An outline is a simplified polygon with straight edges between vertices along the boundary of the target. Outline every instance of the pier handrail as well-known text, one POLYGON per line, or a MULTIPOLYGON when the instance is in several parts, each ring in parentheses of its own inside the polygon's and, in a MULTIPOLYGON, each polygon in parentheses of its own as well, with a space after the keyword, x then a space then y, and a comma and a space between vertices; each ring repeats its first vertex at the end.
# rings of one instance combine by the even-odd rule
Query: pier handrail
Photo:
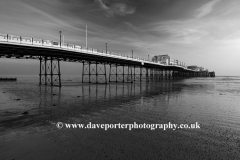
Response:
POLYGON ((45 47, 63 50, 67 50, 84 53, 98 55, 109 57, 111 57, 128 60, 147 63, 149 64, 153 64, 163 66, 174 66, 188 70, 195 71, 190 69, 189 69, 185 66, 180 65, 176 64, 172 64, 166 65, 168 64, 162 64, 157 62, 153 62, 145 59, 143 59, 136 57, 132 57, 116 53, 108 51, 100 50, 88 47, 86 48, 87 47, 77 45, 65 43, 60 43, 56 41, 48 40, 41 39, 28 37, 20 36, 5 34, 0 33, 0 42, 11 43, 25 45, 30 45, 38 47, 41 46, 41 47, 45 47))

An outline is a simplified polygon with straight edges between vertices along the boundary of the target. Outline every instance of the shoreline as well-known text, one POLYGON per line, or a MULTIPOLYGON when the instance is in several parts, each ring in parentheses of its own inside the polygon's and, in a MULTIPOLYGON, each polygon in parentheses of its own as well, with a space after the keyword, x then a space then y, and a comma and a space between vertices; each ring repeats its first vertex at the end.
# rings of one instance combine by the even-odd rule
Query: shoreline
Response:
POLYGON ((240 128, 232 126, 234 124, 238 125, 240 121, 239 115, 240 111, 239 105, 239 84, 239 80, 220 78, 200 80, 196 79, 189 79, 167 83, 151 82, 147 83, 95 85, 64 85, 60 90, 58 87, 40 86, 36 85, 34 79, 27 82, 20 80, 15 83, 4 83, 0 86, 1 102, 0 113, 1 117, 0 130, 0 152, 4 154, 0 155, 0 159, 79 159, 80 157, 84 159, 141 159, 157 159, 161 158, 166 159, 172 159, 178 157, 178 159, 198 159, 215 158, 236 159, 240 158, 238 150, 240 146, 240 141, 236 141, 240 128), (107 131, 100 129, 57 129, 56 122, 71 123, 79 123, 86 124, 90 122, 98 124, 130 124, 134 122, 141 123, 157 124, 164 123, 192 123, 199 122, 201 125, 201 129, 196 129, 160 130, 134 129, 130 131, 125 129, 112 129, 107 131), (22 114, 27 111, 27 114, 22 114))

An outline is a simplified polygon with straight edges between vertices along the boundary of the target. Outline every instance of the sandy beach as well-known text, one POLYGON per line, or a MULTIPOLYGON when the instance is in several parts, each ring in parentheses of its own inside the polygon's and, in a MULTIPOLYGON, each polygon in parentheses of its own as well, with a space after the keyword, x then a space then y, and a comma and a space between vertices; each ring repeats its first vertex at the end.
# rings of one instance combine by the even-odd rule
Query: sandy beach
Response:
POLYGON ((184 159, 240 159, 239 151, 240 147, 239 130, 240 132, 240 109, 239 105, 240 101, 239 97, 240 91, 240 77, 234 77, 196 78, 158 82, 142 82, 119 84, 112 83, 107 85, 83 84, 79 83, 77 77, 65 78, 62 88, 46 86, 39 86, 36 78, 19 77, 17 82, 0 82, 0 159, 13 159, 17 160, 26 159, 184 159), (94 124, 132 124, 135 122, 139 124, 164 124, 169 122, 179 124, 190 124, 198 122, 201 128, 191 129, 157 129, 153 130, 147 129, 133 129, 130 131, 127 129, 92 129, 66 128, 58 129, 55 125, 59 122, 73 124, 87 124, 90 122, 94 124))

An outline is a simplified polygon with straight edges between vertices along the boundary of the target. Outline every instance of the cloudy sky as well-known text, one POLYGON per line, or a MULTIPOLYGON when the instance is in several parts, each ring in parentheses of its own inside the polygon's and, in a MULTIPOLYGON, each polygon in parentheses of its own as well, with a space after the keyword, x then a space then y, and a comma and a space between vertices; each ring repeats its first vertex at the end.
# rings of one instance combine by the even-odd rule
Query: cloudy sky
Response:
MULTIPOLYGON (((59 40, 59 31, 61 30, 65 38, 65 42, 73 44, 85 46, 85 32, 86 24, 88 27, 88 46, 92 48, 101 49, 105 49, 105 43, 108 43, 108 50, 119 53, 131 55, 131 51, 134 50, 134 55, 143 58, 151 57, 155 55, 168 54, 171 58, 176 59, 188 65, 197 65, 215 71, 217 75, 224 75, 228 76, 235 75, 240 76, 240 0, 0 0, 0 33, 6 33, 16 35, 54 40, 59 40)), ((23 73, 26 73, 26 68, 35 68, 37 72, 39 64, 35 61, 19 60, 12 60, 0 59, 0 72, 7 71, 6 67, 13 66, 25 68, 23 73)), ((74 68, 77 65, 67 64, 63 64, 64 67, 74 68)))

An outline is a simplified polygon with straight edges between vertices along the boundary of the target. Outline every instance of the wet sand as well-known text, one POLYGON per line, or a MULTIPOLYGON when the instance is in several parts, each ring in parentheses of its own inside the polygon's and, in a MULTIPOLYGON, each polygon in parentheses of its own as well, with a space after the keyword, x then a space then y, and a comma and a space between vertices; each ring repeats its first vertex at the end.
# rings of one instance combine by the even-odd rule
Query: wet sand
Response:
POLYGON ((239 133, 240 129, 240 106, 239 108, 240 81, 240 77, 218 77, 214 78, 196 78, 166 82, 146 82, 130 84, 90 85, 84 85, 77 83, 77 79, 72 78, 72 81, 66 80, 62 88, 53 87, 38 86, 35 79, 30 80, 20 79, 16 82, 0 82, 0 159, 116 159, 240 159, 240 137, 239 133), (196 122, 200 122, 200 129, 179 129, 175 130, 169 129, 165 130, 159 129, 154 130, 144 129, 134 129, 130 131, 127 129, 110 129, 106 131, 102 129, 56 129, 56 122, 71 123, 82 123, 86 124, 90 122, 99 124, 114 123, 130 124, 136 122, 139 124, 144 123, 166 123, 170 122, 179 124, 184 123, 190 124, 196 122))

